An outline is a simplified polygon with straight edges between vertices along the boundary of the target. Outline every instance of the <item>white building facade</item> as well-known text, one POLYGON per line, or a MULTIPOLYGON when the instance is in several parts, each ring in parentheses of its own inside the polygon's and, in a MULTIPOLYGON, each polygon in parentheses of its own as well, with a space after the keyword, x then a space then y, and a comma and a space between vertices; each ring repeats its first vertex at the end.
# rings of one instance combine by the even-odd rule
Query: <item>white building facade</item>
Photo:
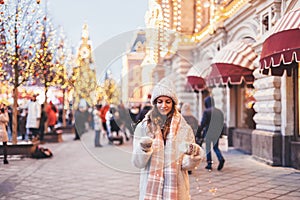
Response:
MULTIPOLYGON (((273 166, 291 166, 300 169, 299 100, 299 82, 298 63, 300 59, 295 56, 292 67, 295 72, 288 76, 285 71, 281 76, 263 75, 259 62, 264 42, 271 33, 277 21, 290 11, 300 8, 300 1, 296 0, 245 0, 241 1, 229 0, 225 1, 189 1, 189 3, 180 1, 157 1, 162 7, 163 16, 174 19, 166 21, 171 24, 170 29, 178 31, 189 38, 188 42, 181 41, 176 52, 171 56, 162 59, 166 70, 180 74, 179 78, 175 82, 180 101, 193 103, 195 115, 200 118, 203 109, 201 93, 195 93, 195 88, 187 87, 187 75, 192 67, 199 69, 199 77, 206 79, 206 86, 216 100, 216 106, 222 109, 225 114, 225 122, 230 145, 264 162, 273 166), (206 68, 210 68, 210 74, 201 74, 206 68), (175 17, 183 22, 174 24, 175 17), (193 29, 188 29, 184 26, 193 27, 193 29), (178 15, 178 8, 181 9, 178 15)), ((299 53, 299 49, 294 50, 299 53)), ((204 88, 199 88, 198 92, 204 88)))

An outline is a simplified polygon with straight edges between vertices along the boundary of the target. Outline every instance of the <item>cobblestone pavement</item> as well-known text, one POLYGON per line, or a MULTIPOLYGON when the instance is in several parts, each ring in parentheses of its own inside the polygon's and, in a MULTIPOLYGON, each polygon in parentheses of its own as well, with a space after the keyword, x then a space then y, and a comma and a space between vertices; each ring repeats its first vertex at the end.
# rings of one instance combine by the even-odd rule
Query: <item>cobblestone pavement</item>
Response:
MULTIPOLYGON (((0 160, 0 199, 10 199, 14 200, 23 199, 76 199, 83 200, 87 199, 116 200, 138 199, 138 191, 139 177, 138 170, 133 167, 130 162, 130 154, 132 147, 131 140, 120 146, 116 145, 108 145, 106 140, 102 138, 103 148, 95 148, 93 145, 93 131, 89 131, 79 140, 73 141, 74 135, 70 134, 63 134, 63 143, 47 143, 41 146, 51 149, 54 155, 51 159, 38 159, 14 157, 9 158, 10 165, 3 165, 3 160, 0 160)), ((205 163, 201 163, 198 169, 194 171, 190 176, 191 190, 191 199, 218 199, 222 200, 241 199, 247 200, 276 199, 296 200, 300 199, 300 171, 290 168, 272 167, 254 160, 251 156, 243 154, 231 148, 228 152, 224 152, 224 156, 226 160, 224 169, 220 172, 215 169, 209 172, 204 169, 205 163)))

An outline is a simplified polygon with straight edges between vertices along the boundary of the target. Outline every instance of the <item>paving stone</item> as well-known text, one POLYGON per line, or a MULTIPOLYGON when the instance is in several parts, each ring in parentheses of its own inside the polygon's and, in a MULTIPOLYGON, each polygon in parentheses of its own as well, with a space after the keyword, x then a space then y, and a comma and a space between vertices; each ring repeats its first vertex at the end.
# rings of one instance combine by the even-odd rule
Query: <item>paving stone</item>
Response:
POLYGON ((272 193, 266 192, 262 192, 264 193, 260 193, 253 195, 256 197, 267 198, 272 199, 280 196, 280 195, 272 193))
MULTIPOLYGON (((15 159, 11 160, 10 164, 4 167, 1 164, 0 183, 0 200, 5 199, 13 200, 24 199, 77 199, 81 200, 88 199, 117 200, 138 199, 139 191, 139 171, 131 165, 129 160, 132 149, 131 141, 127 142, 120 146, 113 146, 105 144, 103 148, 93 148, 93 141, 94 131, 90 131, 82 136, 82 140, 78 141, 73 141, 74 134, 63 135, 63 142, 59 143, 47 143, 41 146, 51 149, 54 155, 51 159, 38 160, 29 158, 15 159)), ((191 199, 194 200, 200 199, 207 200, 221 200, 241 199, 245 200, 276 199, 286 199, 291 200, 300 198, 300 184, 299 186, 300 175, 299 171, 291 168, 277 167, 272 167, 254 160, 251 156, 243 154, 232 149, 224 153, 226 161, 223 171, 217 171, 216 168, 218 162, 213 154, 214 164, 214 168, 210 173, 204 169, 206 163, 202 162, 198 168, 190 175, 191 199)))

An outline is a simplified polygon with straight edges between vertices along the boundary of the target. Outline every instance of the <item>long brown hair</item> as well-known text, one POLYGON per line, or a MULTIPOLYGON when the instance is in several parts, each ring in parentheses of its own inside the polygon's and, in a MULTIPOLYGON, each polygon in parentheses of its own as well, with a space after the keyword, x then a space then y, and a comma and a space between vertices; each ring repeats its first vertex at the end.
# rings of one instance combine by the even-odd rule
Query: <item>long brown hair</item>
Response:
MULTIPOLYGON (((175 103, 172 99, 172 108, 170 112, 166 115, 162 115, 158 110, 157 105, 157 99, 155 99, 153 108, 149 111, 149 118, 147 122, 148 126, 152 123, 157 127, 157 126, 160 127, 164 141, 166 141, 166 138, 169 132, 170 132, 170 128, 173 115, 176 109, 175 103)), ((152 129, 150 125, 149 127, 151 131, 151 129, 152 129)))

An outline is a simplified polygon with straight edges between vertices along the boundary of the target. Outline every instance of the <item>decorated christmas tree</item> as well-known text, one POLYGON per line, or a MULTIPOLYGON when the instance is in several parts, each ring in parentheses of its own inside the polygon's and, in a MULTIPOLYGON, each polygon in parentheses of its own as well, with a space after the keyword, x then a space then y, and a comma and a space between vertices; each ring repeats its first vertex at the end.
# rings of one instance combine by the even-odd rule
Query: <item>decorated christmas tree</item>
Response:
POLYGON ((96 89, 97 87, 96 74, 95 70, 93 66, 94 62, 92 55, 91 43, 89 39, 88 25, 84 23, 82 32, 81 43, 78 50, 77 59, 77 67, 73 68, 74 95, 74 101, 73 103, 75 110, 78 106, 79 103, 83 98, 90 106, 95 105, 96 101, 96 89))
POLYGON ((97 101, 100 102, 98 103, 103 102, 111 104, 115 104, 118 105, 120 102, 120 89, 117 83, 112 77, 112 75, 110 71, 108 71, 110 70, 106 71, 104 82, 97 88, 97 101))

